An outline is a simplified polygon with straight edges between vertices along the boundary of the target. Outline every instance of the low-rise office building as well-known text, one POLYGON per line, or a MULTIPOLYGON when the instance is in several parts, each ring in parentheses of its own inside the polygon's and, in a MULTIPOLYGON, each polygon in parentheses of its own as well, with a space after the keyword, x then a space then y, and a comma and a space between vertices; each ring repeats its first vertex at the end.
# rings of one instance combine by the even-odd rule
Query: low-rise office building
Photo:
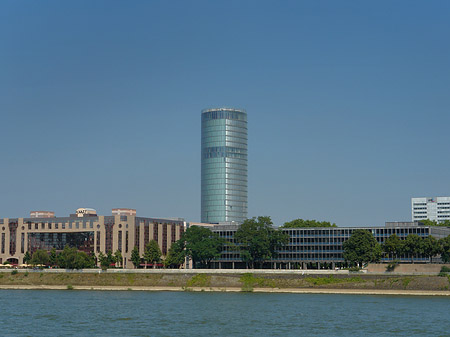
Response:
MULTIPOLYGON (((404 239, 410 234, 415 234, 424 238, 431 235, 438 239, 446 237, 450 234, 450 228, 444 227, 436 227, 424 226, 417 222, 387 222, 384 227, 336 227, 314 228, 284 228, 281 230, 289 235, 289 243, 278 251, 278 256, 274 259, 265 263, 265 268, 305 268, 312 265, 316 268, 325 265, 332 267, 340 266, 345 263, 343 256, 343 242, 349 239, 353 232, 357 229, 362 229, 369 230, 374 236, 378 243, 383 244, 388 237, 395 233, 400 239, 404 239)), ((230 226, 214 226, 211 230, 231 244, 226 245, 219 259, 214 262, 214 267, 219 268, 246 268, 240 257, 239 252, 236 248, 236 243, 234 239, 234 235, 239 227, 238 225, 230 226)), ((421 256, 413 257, 414 262, 428 262, 428 258, 421 256)), ((399 258, 401 262, 411 262, 411 257, 406 255, 399 258)), ((392 258, 383 257, 381 261, 386 262, 392 260, 392 258)))
POLYGON ((172 243, 180 238, 185 229, 185 220, 180 218, 171 219, 138 217, 134 215, 128 215, 118 214, 110 216, 98 216, 94 209, 78 209, 76 213, 68 217, 16 218, 8 218, 0 219, 0 263, 7 261, 13 264, 22 264, 24 255, 27 251, 31 254, 40 248, 49 251, 54 248, 60 252, 66 245, 96 256, 101 252, 105 255, 109 252, 121 251, 123 258, 123 268, 133 268, 131 261, 131 252, 135 246, 139 248, 139 254, 143 256, 145 245, 151 240, 157 241, 163 255, 166 255, 172 243))

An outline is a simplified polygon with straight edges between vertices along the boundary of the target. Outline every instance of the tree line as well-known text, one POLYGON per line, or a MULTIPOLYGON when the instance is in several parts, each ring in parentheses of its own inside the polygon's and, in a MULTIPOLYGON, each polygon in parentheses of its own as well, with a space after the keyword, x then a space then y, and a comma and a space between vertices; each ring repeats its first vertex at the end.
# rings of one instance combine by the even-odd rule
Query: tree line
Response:
POLYGON ((415 258, 420 257, 425 257, 431 259, 439 254, 443 262, 450 262, 450 236, 445 237, 438 240, 432 236, 422 237, 416 234, 410 234, 403 240, 395 234, 387 238, 383 244, 379 244, 373 235, 369 230, 358 229, 354 231, 349 239, 343 243, 343 247, 344 251, 343 256, 346 261, 360 265, 371 262, 379 262, 383 256, 392 259, 397 259, 403 256, 409 256, 413 264, 415 258))

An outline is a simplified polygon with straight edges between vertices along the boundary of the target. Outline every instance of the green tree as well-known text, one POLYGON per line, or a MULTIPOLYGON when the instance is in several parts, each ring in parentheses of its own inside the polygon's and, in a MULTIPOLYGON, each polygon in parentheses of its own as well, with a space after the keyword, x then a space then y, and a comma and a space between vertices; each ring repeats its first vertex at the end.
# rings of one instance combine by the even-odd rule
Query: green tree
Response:
POLYGON ((107 253, 107 259, 108 267, 111 267, 113 264, 115 267, 116 261, 117 263, 115 256, 113 255, 111 250, 110 249, 107 253))
POLYGON ((89 255, 84 252, 79 251, 74 247, 70 248, 67 244, 61 253, 57 257, 57 263, 61 268, 70 269, 78 269, 91 268, 95 267, 95 258, 93 255, 89 255))
POLYGON ((435 256, 440 253, 441 249, 440 243, 437 239, 430 235, 422 240, 422 254, 430 259, 430 262, 432 262, 432 257, 435 256))
POLYGON ((450 262, 450 235, 446 237, 439 240, 440 246, 441 247, 440 252, 442 261, 446 263, 450 262))
POLYGON ((413 262, 414 264, 414 257, 419 256, 417 255, 423 254, 423 239, 419 236, 415 234, 409 234, 403 242, 403 252, 408 255, 410 256, 412 264, 413 262))
POLYGON ((39 249, 35 251, 32 256, 31 263, 33 265, 47 265, 49 262, 49 256, 46 250, 40 249, 39 249))
POLYGON ((49 261, 51 266, 53 266, 57 265, 57 256, 56 249, 54 248, 52 248, 50 252, 49 261))
POLYGON ((450 227, 450 220, 443 220, 439 222, 438 222, 435 220, 424 219, 419 221, 419 222, 425 226, 433 226, 446 227, 450 227))
POLYGON ((140 264, 141 260, 141 258, 139 253, 139 249, 136 245, 131 252, 131 260, 136 269, 137 268, 138 268, 140 264))
POLYGON ((111 251, 108 251, 106 255, 101 252, 98 255, 98 260, 102 269, 106 269, 111 267, 111 265, 115 265, 116 261, 116 259, 114 255, 113 255, 111 251))
POLYGON ((382 247, 384 252, 391 258, 398 258, 399 255, 401 255, 403 249, 403 245, 402 241, 396 234, 392 234, 389 238, 386 239, 382 247))
POLYGON ((285 222, 281 227, 282 228, 298 228, 317 227, 337 227, 336 224, 325 221, 308 220, 300 219, 296 219, 289 222, 285 222))
POLYGON ((109 265, 109 262, 107 257, 104 253, 100 251, 98 255, 98 262, 99 262, 102 269, 107 269, 109 265))
POLYGON ((241 258, 250 268, 254 268, 255 263, 259 263, 261 267, 264 261, 277 257, 277 251, 284 245, 288 243, 289 239, 288 235, 279 230, 273 229, 271 218, 267 216, 258 216, 260 217, 245 220, 239 227, 234 236, 241 258))
POLYGON ((32 258, 29 252, 27 250, 24 255, 23 262, 24 264, 28 264, 31 260, 32 258))
POLYGON ((115 260, 119 267, 121 267, 122 266, 123 258, 121 251, 118 248, 114 254, 115 260))
POLYGON ((154 268, 155 268, 155 264, 161 261, 161 258, 162 254, 158 244, 155 240, 151 240, 145 247, 144 252, 144 259, 146 262, 146 267, 148 262, 152 263, 154 268))
POLYGON ((352 234, 348 240, 343 243, 343 247, 344 251, 343 256, 345 260, 351 263, 357 263, 360 267, 365 263, 373 262, 377 262, 380 260, 382 251, 380 246, 373 235, 369 230, 361 229, 356 229, 352 234))
POLYGON ((182 240, 178 240, 172 244, 164 261, 164 266, 167 267, 178 267, 183 264, 184 264, 185 260, 185 256, 184 243, 182 240))
POLYGON ((190 226, 183 235, 181 239, 185 242, 186 256, 189 256, 193 261, 194 266, 204 267, 208 268, 212 260, 219 257, 223 248, 224 240, 221 239, 218 234, 212 232, 209 228, 198 226, 190 226))

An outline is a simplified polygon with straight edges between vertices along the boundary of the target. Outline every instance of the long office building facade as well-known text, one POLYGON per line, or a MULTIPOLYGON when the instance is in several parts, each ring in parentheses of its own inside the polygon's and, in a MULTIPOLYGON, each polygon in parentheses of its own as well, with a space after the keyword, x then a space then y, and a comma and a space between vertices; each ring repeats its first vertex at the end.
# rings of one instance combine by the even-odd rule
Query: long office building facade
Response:
MULTIPOLYGON (((395 233, 403 241, 409 234, 416 234, 423 238, 431 236, 439 239, 450 235, 450 228, 444 227, 436 227, 424 226, 417 222, 387 222, 384 227, 336 227, 314 228, 284 228, 281 230, 289 236, 289 240, 288 244, 278 251, 278 256, 270 261, 265 263, 265 268, 285 268, 289 269, 298 268, 305 268, 312 265, 316 267, 325 264, 329 266, 340 266, 346 263, 343 257, 343 242, 349 239, 353 232, 357 229, 369 230, 374 236, 378 243, 383 244, 388 237, 395 233)), ((240 226, 217 225, 211 228, 211 230, 230 243, 225 246, 220 258, 214 262, 214 267, 221 268, 246 268, 241 259, 234 238, 234 234, 240 226)), ((411 262, 411 258, 416 262, 428 262, 429 258, 422 256, 412 256, 405 255, 398 258, 402 262, 411 262)), ((381 261, 386 262, 391 261, 394 257, 383 257, 381 261)))
POLYGON ((247 113, 243 110, 224 108, 202 110, 201 118, 201 221, 205 223, 242 223, 247 217, 248 198, 247 165, 247 113))
POLYGON ((411 198, 411 211, 412 221, 418 221, 426 219, 433 220, 438 222, 442 222, 446 220, 450 220, 450 197, 423 197, 419 198, 411 198))
MULTIPOLYGON (((8 262, 12 264, 22 264, 25 253, 33 254, 36 250, 41 249, 49 251, 55 248, 57 252, 63 250, 66 245, 96 256, 101 252, 105 254, 119 250, 124 258, 121 264, 124 268, 135 268, 131 262, 131 252, 135 246, 139 249, 140 256, 143 256, 146 244, 151 240, 158 242, 162 254, 166 255, 172 243, 179 240, 185 228, 185 223, 183 219, 167 219, 138 217, 134 215, 117 214, 110 216, 97 216, 92 209, 78 209, 86 212, 75 214, 68 217, 18 218, 8 218, 0 219, 0 263, 8 262)), ((129 214, 134 213, 130 209, 129 214)))

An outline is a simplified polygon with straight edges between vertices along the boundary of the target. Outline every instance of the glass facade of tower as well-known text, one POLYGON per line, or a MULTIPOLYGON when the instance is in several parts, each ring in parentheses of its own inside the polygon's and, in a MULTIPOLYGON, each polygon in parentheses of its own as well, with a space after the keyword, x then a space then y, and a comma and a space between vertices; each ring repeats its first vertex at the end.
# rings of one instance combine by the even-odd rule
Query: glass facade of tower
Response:
POLYGON ((219 108, 217 109, 207 109, 202 111, 201 164, 201 221, 206 223, 235 222, 242 223, 247 217, 247 196, 248 192, 247 177, 247 116, 246 111, 228 108, 219 108))

